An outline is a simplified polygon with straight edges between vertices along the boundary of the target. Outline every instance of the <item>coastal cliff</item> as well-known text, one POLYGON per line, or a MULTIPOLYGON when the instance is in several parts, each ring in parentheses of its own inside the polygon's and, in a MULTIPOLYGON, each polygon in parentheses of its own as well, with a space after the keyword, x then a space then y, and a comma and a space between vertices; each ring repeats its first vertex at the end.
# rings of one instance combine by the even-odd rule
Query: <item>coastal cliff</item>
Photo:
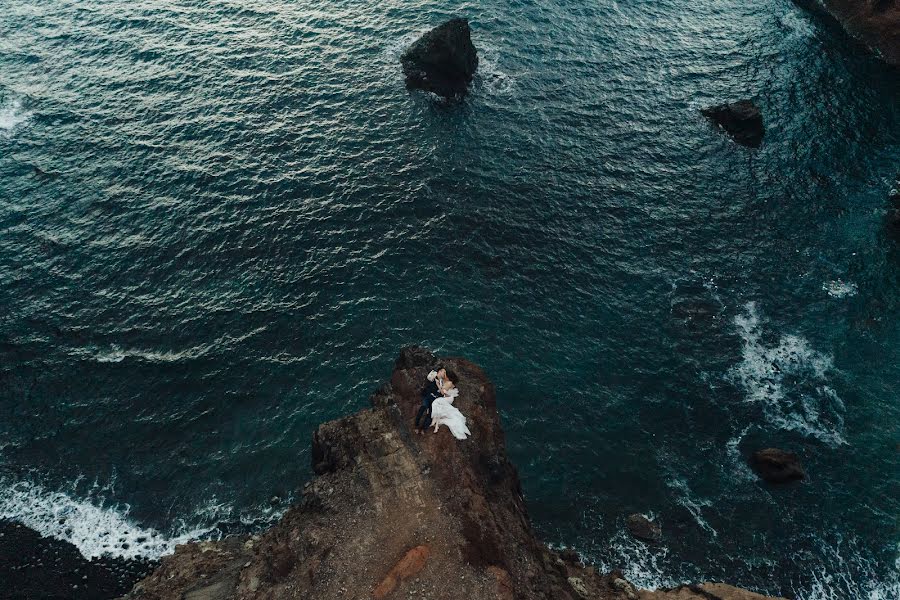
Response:
POLYGON ((799 3, 815 10, 821 10, 837 20, 846 31, 873 49, 889 64, 900 66, 900 0, 799 0, 799 3))
POLYGON ((460 357, 441 360, 458 374, 460 395, 456 404, 468 418, 472 438, 459 442, 444 428, 437 434, 415 435, 411 427, 426 373, 437 361, 429 351, 413 346, 402 351, 390 379, 371 396, 371 407, 320 426, 313 436, 312 457, 316 477, 305 486, 298 502, 272 527, 260 535, 181 545, 125 597, 129 600, 309 599, 422 598, 454 600, 519 599, 763 600, 767 597, 719 583, 656 591, 637 590, 618 573, 601 574, 571 551, 553 551, 534 537, 516 470, 507 457, 492 383, 478 366, 460 357))

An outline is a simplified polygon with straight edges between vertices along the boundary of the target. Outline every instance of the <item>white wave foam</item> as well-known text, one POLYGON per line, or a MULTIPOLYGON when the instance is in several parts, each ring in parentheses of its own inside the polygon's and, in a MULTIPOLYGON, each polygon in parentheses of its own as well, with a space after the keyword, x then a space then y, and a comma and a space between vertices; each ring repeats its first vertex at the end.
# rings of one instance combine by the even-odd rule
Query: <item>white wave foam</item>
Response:
POLYGON ((668 562, 669 549, 662 545, 648 545, 633 538, 621 528, 609 542, 607 550, 602 557, 591 556, 591 562, 596 565, 601 572, 607 572, 617 569, 621 569, 626 579, 637 587, 649 590, 674 587, 685 582, 673 579, 668 573, 676 571, 668 562))
POLYGON ((798 600, 843 600, 851 598, 862 600, 895 600, 900 597, 900 543, 898 547, 893 571, 886 574, 877 572, 877 567, 869 560, 864 558, 857 543, 846 543, 839 538, 836 542, 830 544, 822 541, 818 544, 823 566, 811 573, 811 581, 802 585, 795 586, 794 592, 798 600))
POLYGON ((823 283, 822 288, 829 296, 836 298, 841 298, 850 297, 856 295, 858 291, 857 284, 850 282, 845 282, 841 280, 832 280, 823 283))
POLYGON ((127 358, 131 358, 150 362, 167 363, 200 358, 216 350, 224 351, 234 344, 242 342, 265 330, 265 325, 237 336, 225 335, 218 338, 211 343, 198 346, 179 351, 163 351, 132 348, 123 348, 116 344, 112 344, 107 351, 95 347, 90 349, 78 348, 73 350, 73 354, 85 357, 100 363, 119 363, 127 358))
POLYGON ((726 445, 726 449, 727 455, 731 463, 730 473, 735 474, 741 479, 745 481, 752 482, 758 480, 741 454, 739 446, 744 437, 749 432, 750 428, 749 426, 741 430, 742 431, 729 440, 726 445))
MULTIPOLYGON (((19 522, 43 535, 66 541, 73 544, 85 558, 90 559, 106 555, 130 559, 139 558, 156 559, 173 552, 176 545, 195 539, 208 537, 213 528, 181 528, 175 535, 167 536, 153 528, 143 527, 129 518, 129 506, 109 505, 100 496, 93 501, 79 500, 65 493, 51 491, 31 482, 17 482, 10 484, 0 479, 0 518, 19 522)), ((227 510, 227 507, 216 506, 206 509, 216 512, 227 510)))
POLYGON ((747 303, 745 314, 739 315, 734 320, 743 343, 742 360, 730 370, 728 377, 745 391, 747 401, 761 405, 767 421, 778 428, 795 431, 833 445, 845 444, 840 432, 843 427, 843 403, 835 391, 828 385, 830 373, 834 370, 832 358, 813 349, 807 340, 800 336, 791 334, 782 335, 775 343, 768 344, 760 315, 754 302, 747 303))
POLYGON ((102 363, 118 363, 127 358, 135 358, 151 362, 176 362, 183 359, 197 358, 202 353, 189 351, 181 352, 162 352, 134 349, 124 349, 117 345, 113 344, 108 351, 100 351, 90 357, 96 361, 102 363))
POLYGON ((717 531, 707 522, 703 516, 703 509, 712 506, 712 502, 708 500, 695 498, 685 480, 678 477, 674 477, 666 481, 667 486, 675 492, 677 503, 688 510, 700 527, 709 533, 714 537, 718 537, 717 531))
POLYGON ((32 113, 24 109, 21 100, 16 99, 0 104, 0 135, 9 136, 14 129, 26 123, 30 120, 32 113))
POLYGON ((478 48, 479 56, 479 65, 475 75, 476 83, 489 94, 507 96, 512 94, 515 88, 516 78, 500 68, 500 54, 496 49, 490 46, 486 46, 478 48))
POLYGON ((778 23, 784 28, 799 37, 804 38, 809 38, 815 36, 815 28, 809 18, 800 11, 794 9, 790 9, 777 19, 778 23))

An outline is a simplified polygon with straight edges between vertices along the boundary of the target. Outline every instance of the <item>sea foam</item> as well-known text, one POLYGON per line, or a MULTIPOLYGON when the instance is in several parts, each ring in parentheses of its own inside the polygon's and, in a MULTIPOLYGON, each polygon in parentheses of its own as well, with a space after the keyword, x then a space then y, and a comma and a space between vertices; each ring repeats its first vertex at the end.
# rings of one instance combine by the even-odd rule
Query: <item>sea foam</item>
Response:
POLYGON ((607 549, 602 556, 589 556, 590 561, 602 572, 608 572, 617 569, 622 569, 626 579, 637 587, 650 590, 673 587, 685 582, 670 577, 676 570, 670 562, 669 550, 665 545, 647 544, 632 537, 621 528, 609 541, 607 549))
POLYGON ((798 600, 842 600, 846 599, 873 600, 895 600, 900 597, 900 543, 898 543, 894 569, 885 574, 872 560, 865 558, 861 549, 864 545, 854 540, 847 541, 839 537, 830 540, 818 539, 817 543, 819 555, 822 562, 821 567, 810 572, 810 578, 794 587, 792 591, 798 600))
POLYGON ((141 526, 129 516, 130 507, 106 503, 100 495, 90 500, 79 500, 66 493, 49 490, 37 484, 25 481, 10 483, 0 479, 0 518, 18 522, 46 536, 69 542, 87 559, 109 556, 131 559, 139 558, 156 559, 173 552, 176 545, 195 539, 211 537, 212 528, 193 528, 183 527, 174 535, 168 536, 154 528, 141 526))
POLYGON ((746 401, 760 405, 769 424, 815 438, 834 446, 845 443, 842 436, 844 404, 830 384, 830 378, 835 369, 831 356, 815 350, 805 338, 794 334, 782 334, 777 339, 768 334, 755 302, 745 305, 745 312, 735 318, 734 322, 743 344, 741 361, 730 370, 728 378, 745 391, 746 401))
POLYGON ((21 100, 16 99, 4 101, 0 105, 0 136, 9 136, 17 128, 27 123, 31 117, 31 113, 24 108, 21 100))
POLYGON ((844 298, 853 296, 857 294, 858 289, 856 284, 851 282, 845 282, 841 280, 832 280, 823 283, 822 288, 828 295, 834 298, 844 298))

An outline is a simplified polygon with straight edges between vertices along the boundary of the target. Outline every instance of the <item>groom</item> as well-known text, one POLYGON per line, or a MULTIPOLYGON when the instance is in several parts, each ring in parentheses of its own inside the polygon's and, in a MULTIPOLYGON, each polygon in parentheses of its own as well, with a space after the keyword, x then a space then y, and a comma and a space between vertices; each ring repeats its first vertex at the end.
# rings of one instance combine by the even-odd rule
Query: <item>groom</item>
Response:
POLYGON ((431 405, 435 399, 442 396, 441 391, 447 376, 445 368, 439 365, 436 370, 432 370, 427 377, 429 382, 426 386, 422 398, 422 404, 417 413, 415 420, 415 431, 421 435, 431 424, 431 405))

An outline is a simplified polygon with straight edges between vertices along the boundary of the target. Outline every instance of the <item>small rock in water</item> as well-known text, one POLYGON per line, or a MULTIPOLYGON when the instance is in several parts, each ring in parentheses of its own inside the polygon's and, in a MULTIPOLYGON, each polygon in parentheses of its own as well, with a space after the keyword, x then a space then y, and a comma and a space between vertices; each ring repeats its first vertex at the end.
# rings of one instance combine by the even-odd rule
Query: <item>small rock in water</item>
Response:
POLYGON ((478 66, 477 52, 471 40, 471 33, 468 20, 463 18, 456 18, 448 21, 426 33, 409 47, 400 58, 408 89, 421 89, 448 98, 458 98, 464 96, 478 66))
POLYGON ((724 104, 702 109, 701 113, 713 122, 721 127, 738 143, 745 146, 756 148, 761 145, 765 130, 761 113, 758 107, 750 100, 742 100, 732 103, 724 104))
POLYGON ((796 454, 776 448, 767 448, 754 453, 750 460, 750 464, 754 471, 764 480, 770 483, 786 483, 792 481, 805 479, 805 473, 796 454))
POLYGON ((662 535, 661 527, 642 514, 636 513, 628 516, 626 520, 626 526, 633 537, 647 541, 658 541, 662 535))

